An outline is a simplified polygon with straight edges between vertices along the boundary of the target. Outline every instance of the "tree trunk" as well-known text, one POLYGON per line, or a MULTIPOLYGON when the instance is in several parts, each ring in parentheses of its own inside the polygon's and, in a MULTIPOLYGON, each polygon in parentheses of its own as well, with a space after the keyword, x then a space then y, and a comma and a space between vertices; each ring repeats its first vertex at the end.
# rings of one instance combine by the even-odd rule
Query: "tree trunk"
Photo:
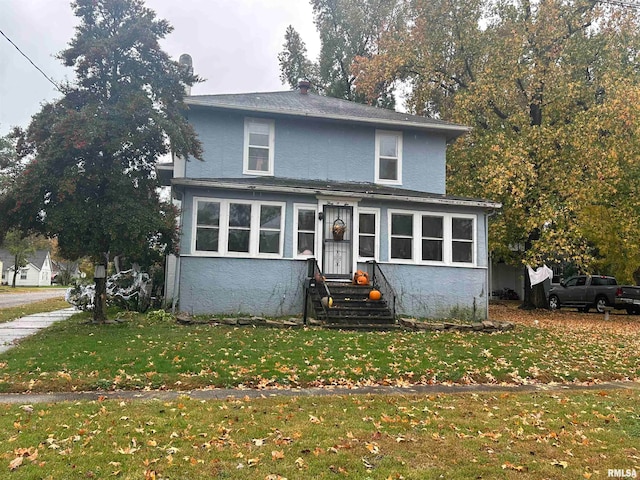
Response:
POLYGON ((19 267, 18 266, 18 259, 17 255, 14 259, 14 272, 12 282, 12 288, 16 288, 16 279, 19 267))
POLYGON ((106 315, 106 277, 102 278, 95 278, 95 286, 96 284, 95 293, 93 319, 93 323, 106 323, 107 318, 106 315))
POLYGON ((527 268, 525 266, 524 271, 525 286, 524 284, 524 298, 520 309, 531 310, 539 308, 548 308, 548 303, 546 293, 544 287, 544 283, 539 283, 531 287, 529 275, 527 268))

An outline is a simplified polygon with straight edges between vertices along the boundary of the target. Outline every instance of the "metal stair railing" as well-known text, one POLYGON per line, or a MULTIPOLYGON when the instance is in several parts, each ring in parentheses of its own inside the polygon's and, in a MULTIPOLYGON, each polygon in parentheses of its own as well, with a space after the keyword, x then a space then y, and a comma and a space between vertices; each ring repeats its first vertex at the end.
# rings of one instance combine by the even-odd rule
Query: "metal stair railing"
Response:
POLYGON ((386 300, 392 315, 394 323, 397 323, 396 312, 396 302, 397 296, 391 284, 382 271, 379 265, 374 259, 370 261, 367 261, 369 277, 373 287, 379 290, 382 295, 382 299, 386 300))
MULTIPOLYGON (((323 273, 320 268, 315 258, 309 258, 307 261, 307 276, 305 280, 305 291, 304 304, 303 321, 306 326, 307 323, 309 306, 309 302, 313 303, 312 292, 315 291, 321 298, 326 297, 327 299, 331 299, 331 293, 329 289, 323 273)), ((328 317, 328 305, 326 305, 321 301, 320 302, 323 310, 325 321, 328 317)))

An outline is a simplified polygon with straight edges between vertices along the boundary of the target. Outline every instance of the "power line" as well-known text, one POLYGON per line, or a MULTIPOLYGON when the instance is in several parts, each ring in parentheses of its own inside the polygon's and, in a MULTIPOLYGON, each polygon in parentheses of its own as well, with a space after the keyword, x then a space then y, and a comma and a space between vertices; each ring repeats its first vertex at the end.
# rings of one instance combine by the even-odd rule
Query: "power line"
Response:
POLYGON ((35 64, 9 37, 8 38, 2 30, 0 30, 0 34, 12 45, 17 49, 19 53, 31 63, 50 83, 54 85, 54 86, 59 92, 64 93, 60 87, 50 77, 46 75, 44 71, 35 64))

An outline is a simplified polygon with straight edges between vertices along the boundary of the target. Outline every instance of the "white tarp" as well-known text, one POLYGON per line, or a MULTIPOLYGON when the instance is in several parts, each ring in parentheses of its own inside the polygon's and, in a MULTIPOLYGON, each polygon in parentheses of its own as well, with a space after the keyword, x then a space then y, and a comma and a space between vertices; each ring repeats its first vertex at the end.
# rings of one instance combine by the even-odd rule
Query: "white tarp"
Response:
POLYGON ((531 286, 541 283, 545 280, 553 278, 553 272, 550 268, 544 265, 538 269, 534 270, 529 266, 527 266, 530 282, 531 286))

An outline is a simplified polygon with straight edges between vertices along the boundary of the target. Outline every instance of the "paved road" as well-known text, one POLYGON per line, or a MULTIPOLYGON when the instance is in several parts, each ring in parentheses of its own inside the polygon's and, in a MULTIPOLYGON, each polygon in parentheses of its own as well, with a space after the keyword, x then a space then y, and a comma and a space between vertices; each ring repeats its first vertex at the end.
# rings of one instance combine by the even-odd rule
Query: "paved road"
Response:
POLYGON ((20 293, 0 293, 0 309, 33 303, 39 301, 52 298, 63 298, 66 290, 65 288, 48 289, 48 288, 30 292, 20 293))

